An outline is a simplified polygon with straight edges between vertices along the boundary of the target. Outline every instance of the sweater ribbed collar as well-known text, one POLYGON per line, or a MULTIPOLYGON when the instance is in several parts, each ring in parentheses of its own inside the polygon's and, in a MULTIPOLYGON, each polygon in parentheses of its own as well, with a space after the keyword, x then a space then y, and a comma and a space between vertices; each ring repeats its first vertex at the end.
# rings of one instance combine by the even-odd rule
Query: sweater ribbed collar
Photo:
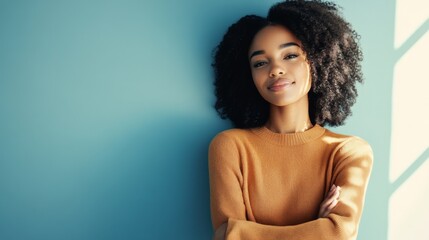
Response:
POLYGON ((303 132, 291 133, 277 133, 273 132, 264 126, 259 128, 255 128, 251 129, 252 132, 260 137, 264 140, 271 142, 275 144, 283 145, 287 146, 296 145, 302 144, 316 139, 323 135, 326 129, 317 124, 311 128, 303 132))

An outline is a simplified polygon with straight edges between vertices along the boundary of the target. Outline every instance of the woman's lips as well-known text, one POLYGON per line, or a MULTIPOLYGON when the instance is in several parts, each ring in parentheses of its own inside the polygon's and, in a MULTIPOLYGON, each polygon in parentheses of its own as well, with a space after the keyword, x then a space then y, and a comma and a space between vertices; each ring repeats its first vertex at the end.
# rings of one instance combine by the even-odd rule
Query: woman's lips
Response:
POLYGON ((280 79, 275 81, 268 86, 268 90, 275 91, 279 91, 285 88, 289 87, 294 84, 295 84, 295 82, 290 80, 284 79, 280 79))

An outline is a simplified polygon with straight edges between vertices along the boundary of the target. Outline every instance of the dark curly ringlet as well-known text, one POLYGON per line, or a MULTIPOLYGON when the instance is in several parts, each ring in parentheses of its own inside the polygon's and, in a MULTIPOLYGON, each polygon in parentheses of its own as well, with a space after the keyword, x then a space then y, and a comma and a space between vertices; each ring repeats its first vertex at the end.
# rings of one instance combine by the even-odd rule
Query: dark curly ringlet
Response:
POLYGON ((215 107, 219 114, 223 119, 227 118, 231 120, 236 128, 248 128, 260 126, 262 122, 268 121, 269 107, 268 103, 262 98, 254 85, 251 73, 248 57, 248 52, 253 39, 257 32, 270 24, 266 19, 255 15, 247 15, 229 27, 220 44, 216 47, 213 65, 215 74, 215 94, 217 98, 215 107))
POLYGON ((358 43, 359 36, 343 18, 340 14, 337 6, 332 2, 292 0, 278 3, 270 8, 267 19, 254 16, 243 18, 229 28, 223 39, 216 49, 213 66, 215 71, 215 92, 217 99, 215 108, 222 118, 229 118, 233 123, 235 127, 242 128, 258 127, 265 124, 269 116, 269 104, 260 96, 253 82, 248 57, 248 52, 253 38, 260 29, 271 24, 277 24, 286 27, 301 41, 303 49, 311 66, 312 84, 309 94, 309 115, 313 124, 336 126, 343 124, 345 120, 351 113, 351 107, 355 103, 357 95, 355 83, 363 81, 360 64, 362 56, 358 43))

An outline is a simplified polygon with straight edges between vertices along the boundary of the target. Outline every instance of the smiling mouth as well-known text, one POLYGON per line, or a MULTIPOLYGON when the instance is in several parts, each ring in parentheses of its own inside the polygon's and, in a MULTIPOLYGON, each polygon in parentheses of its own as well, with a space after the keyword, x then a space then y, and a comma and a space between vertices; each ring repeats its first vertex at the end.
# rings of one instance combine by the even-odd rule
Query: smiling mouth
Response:
POLYGON ((273 91, 278 91, 283 90, 283 89, 291 86, 295 84, 295 82, 293 81, 287 80, 283 80, 282 79, 275 81, 275 82, 268 86, 268 90, 273 91))

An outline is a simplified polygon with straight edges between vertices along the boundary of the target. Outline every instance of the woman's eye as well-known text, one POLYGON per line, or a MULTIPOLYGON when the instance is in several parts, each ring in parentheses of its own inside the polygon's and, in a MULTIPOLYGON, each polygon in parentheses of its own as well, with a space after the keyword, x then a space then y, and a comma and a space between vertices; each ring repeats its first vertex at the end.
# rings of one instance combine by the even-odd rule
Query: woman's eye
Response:
POLYGON ((286 60, 293 59, 298 57, 298 54, 289 54, 285 56, 284 59, 286 60))
POLYGON ((258 68, 263 66, 267 63, 265 62, 257 62, 253 64, 254 69, 255 68, 258 68))

